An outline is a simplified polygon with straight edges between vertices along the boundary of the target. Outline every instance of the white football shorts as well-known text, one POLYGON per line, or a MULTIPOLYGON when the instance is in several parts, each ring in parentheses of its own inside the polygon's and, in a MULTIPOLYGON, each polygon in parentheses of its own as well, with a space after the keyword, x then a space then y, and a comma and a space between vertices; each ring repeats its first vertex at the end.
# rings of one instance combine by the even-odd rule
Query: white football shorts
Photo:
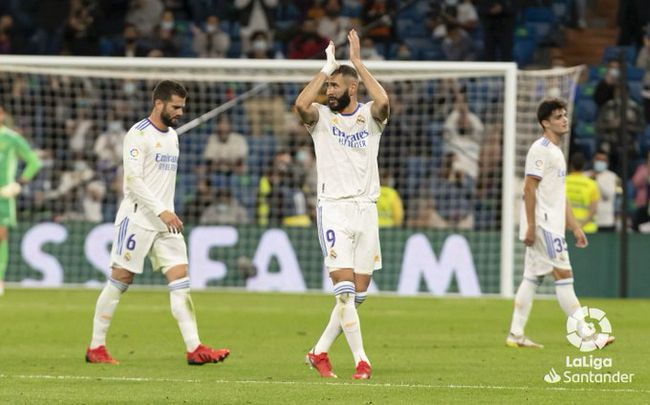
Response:
POLYGON ((552 272, 553 268, 565 270, 571 270, 572 268, 570 263, 567 243, 565 237, 550 232, 537 225, 536 232, 536 238, 533 246, 526 247, 525 254, 524 277, 528 277, 533 278, 546 275, 552 272))
POLYGON ((374 270, 379 270, 382 266, 378 225, 378 217, 376 204, 372 202, 344 201, 327 201, 319 200, 317 210, 318 236, 323 255, 325 264, 330 271, 345 268, 352 268, 355 273, 371 275, 374 270))
POLYGON ((164 274, 170 268, 188 263, 186 244, 183 235, 145 229, 134 223, 126 216, 115 228, 115 235, 111 253, 111 266, 125 269, 133 273, 142 274, 143 270, 145 257, 149 256, 154 271, 160 271, 164 274))

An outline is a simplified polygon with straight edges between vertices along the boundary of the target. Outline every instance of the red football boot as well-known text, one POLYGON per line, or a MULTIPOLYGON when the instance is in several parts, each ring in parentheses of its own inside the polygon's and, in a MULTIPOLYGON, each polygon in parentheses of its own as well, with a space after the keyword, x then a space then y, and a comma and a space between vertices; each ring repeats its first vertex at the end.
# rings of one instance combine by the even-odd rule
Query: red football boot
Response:
POLYGON ((330 361, 326 352, 321 353, 317 355, 313 353, 309 352, 306 356, 307 363, 309 364, 311 368, 315 368, 319 373, 321 377, 326 378, 337 378, 336 374, 333 373, 332 368, 330 361))
POLYGON ((230 352, 228 349, 218 349, 216 350, 201 344, 192 352, 187 352, 187 361, 189 365, 202 365, 208 363, 217 363, 222 361, 229 356, 230 352))
POLYGON ((100 363, 117 365, 119 362, 112 358, 112 357, 107 351, 105 346, 101 345, 94 349, 88 348, 86 354, 85 358, 87 363, 100 363))
POLYGON ((355 379, 370 379, 371 375, 371 367, 368 363, 364 361, 360 361, 357 365, 356 367, 356 371, 352 378, 355 379))

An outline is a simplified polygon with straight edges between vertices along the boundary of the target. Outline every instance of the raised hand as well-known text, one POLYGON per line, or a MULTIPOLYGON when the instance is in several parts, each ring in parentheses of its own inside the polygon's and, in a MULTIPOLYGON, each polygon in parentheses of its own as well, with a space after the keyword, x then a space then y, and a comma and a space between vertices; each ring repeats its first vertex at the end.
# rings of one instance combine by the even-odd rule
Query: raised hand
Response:
POLYGON ((360 41, 357 33, 355 29, 352 29, 348 34, 350 61, 354 63, 356 61, 361 61, 360 41))
POLYGON ((328 46, 326 49, 326 54, 327 60, 324 66, 321 71, 329 77, 340 65, 336 60, 335 55, 335 47, 334 42, 330 41, 328 46))

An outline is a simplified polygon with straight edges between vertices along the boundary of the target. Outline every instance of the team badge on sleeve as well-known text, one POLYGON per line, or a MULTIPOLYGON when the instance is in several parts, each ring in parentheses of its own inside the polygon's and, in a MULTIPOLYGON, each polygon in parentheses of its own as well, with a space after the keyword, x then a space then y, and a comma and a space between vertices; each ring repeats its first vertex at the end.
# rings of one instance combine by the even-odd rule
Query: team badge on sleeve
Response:
POLYGON ((140 155, 140 150, 137 148, 131 148, 129 151, 129 155, 132 160, 136 160, 139 159, 140 155))
POLYGON ((542 160, 538 160, 535 162, 535 166, 539 169, 542 169, 544 165, 543 161, 542 160))

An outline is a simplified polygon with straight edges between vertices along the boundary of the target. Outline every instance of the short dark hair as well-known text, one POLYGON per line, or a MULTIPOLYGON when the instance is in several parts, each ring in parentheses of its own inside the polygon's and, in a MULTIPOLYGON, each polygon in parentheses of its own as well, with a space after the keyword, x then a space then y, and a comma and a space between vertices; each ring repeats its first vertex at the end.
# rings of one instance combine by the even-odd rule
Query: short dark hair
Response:
POLYGON ((538 108, 537 113, 538 122, 542 125, 542 121, 549 119, 552 114, 554 110, 562 109, 567 110, 567 104, 563 100, 557 99, 546 99, 540 104, 538 108))
POLYGON ((183 98, 187 98, 187 91, 184 86, 177 82, 169 80, 163 80, 156 85, 153 91, 152 97, 152 101, 155 103, 156 100, 161 100, 164 102, 170 101, 173 95, 183 98))
POLYGON ((584 154, 580 152, 577 152, 570 156, 570 167, 572 171, 582 171, 584 168, 586 164, 586 158, 584 154))
POLYGON ((345 77, 350 77, 358 81, 359 77, 357 71, 352 67, 348 65, 340 65, 332 74, 332 76, 338 74, 340 74, 345 77))

